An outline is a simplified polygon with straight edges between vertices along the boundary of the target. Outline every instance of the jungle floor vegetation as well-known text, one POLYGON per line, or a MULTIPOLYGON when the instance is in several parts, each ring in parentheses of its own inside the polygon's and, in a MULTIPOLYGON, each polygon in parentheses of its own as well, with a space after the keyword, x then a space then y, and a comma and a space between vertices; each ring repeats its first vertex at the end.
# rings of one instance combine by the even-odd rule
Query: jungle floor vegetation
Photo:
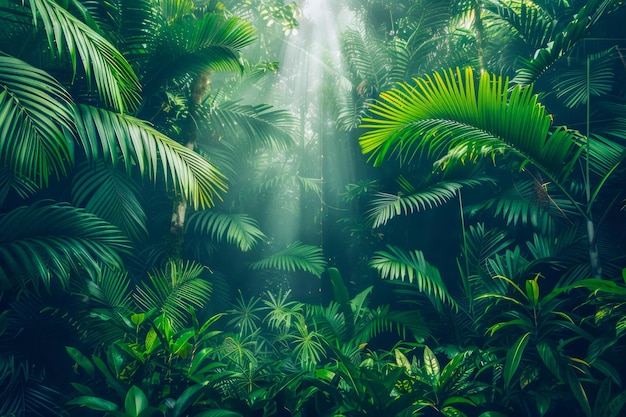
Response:
POLYGON ((345 0, 341 2, 272 0, 0 0, 0 417, 52 416, 205 417, 279 416, 618 417, 625 411, 626 287, 626 6, 622 0, 345 0), (299 62, 280 62, 287 47, 298 52, 299 62), (322 75, 312 80, 307 69, 315 64, 322 75), (315 49, 321 44, 337 46, 337 51, 315 49))

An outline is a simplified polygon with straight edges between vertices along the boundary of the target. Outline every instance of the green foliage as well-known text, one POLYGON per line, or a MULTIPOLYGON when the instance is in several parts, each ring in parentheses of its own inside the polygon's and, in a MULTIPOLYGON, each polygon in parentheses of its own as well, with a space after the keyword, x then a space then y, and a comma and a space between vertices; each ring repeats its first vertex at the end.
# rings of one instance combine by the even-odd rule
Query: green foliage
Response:
POLYGON ((189 217, 186 223, 188 229, 194 230, 194 232, 211 236, 214 240, 219 241, 224 240, 229 243, 238 246, 240 250, 245 251, 251 250, 259 240, 267 238, 260 229, 256 221, 244 214, 228 213, 220 213, 213 211, 203 211, 194 213, 189 217))
POLYGON ((65 204, 44 201, 27 207, 19 207, 0 217, 0 229, 3 233, 0 243, 0 286, 6 290, 36 279, 41 280, 46 286, 50 285, 52 279, 57 279, 68 288, 71 274, 81 272, 93 273, 99 270, 98 264, 102 263, 116 269, 122 266, 121 254, 127 253, 130 247, 128 241, 117 228, 88 212, 65 204))
POLYGON ((192 262, 186 263, 171 261, 164 271, 157 271, 149 275, 151 285, 144 285, 139 287, 135 296, 135 300, 147 312, 153 309, 163 314, 166 319, 171 321, 174 329, 179 329, 185 326, 190 309, 200 309, 207 303, 210 298, 212 287, 210 282, 200 274, 205 270, 203 266, 192 262))
POLYGON ((325 270, 327 262, 320 248, 316 246, 304 244, 300 242, 294 242, 286 248, 275 253, 263 259, 251 263, 249 267, 254 270, 266 269, 270 268, 285 271, 297 271, 299 270, 310 273, 319 278, 325 270))
POLYGON ((434 73, 413 81, 415 85, 404 83, 398 87, 382 93, 380 100, 370 106, 370 111, 379 118, 366 118, 361 128, 369 130, 358 139, 364 154, 369 154, 375 165, 379 165, 394 154, 404 161, 410 161, 422 153, 438 158, 440 165, 444 166, 452 160, 474 161, 483 156, 495 159, 499 154, 506 152, 518 156, 524 164, 531 163, 552 177, 563 178, 570 173, 580 151, 580 138, 576 132, 561 128, 550 132, 551 121, 544 107, 539 103, 531 87, 512 86, 504 77, 483 73, 476 87, 472 68, 467 68, 434 73))
POLYGON ((0 136, 0 157, 3 165, 18 177, 24 177, 31 182, 40 186, 47 186, 50 177, 58 178, 66 174, 70 165, 74 159, 74 155, 71 137, 66 136, 66 131, 73 131, 73 118, 70 107, 71 97, 65 88, 46 72, 16 58, 0 55, 0 114, 3 120, 0 136))
POLYGON ((458 308, 455 301, 450 295, 445 285, 437 268, 433 266, 426 261, 422 252, 417 250, 409 252, 395 246, 387 245, 388 251, 377 251, 369 264, 379 272, 380 276, 384 279, 408 281, 415 284, 419 290, 425 294, 433 303, 438 308, 438 304, 442 302, 448 304, 455 309, 458 308))

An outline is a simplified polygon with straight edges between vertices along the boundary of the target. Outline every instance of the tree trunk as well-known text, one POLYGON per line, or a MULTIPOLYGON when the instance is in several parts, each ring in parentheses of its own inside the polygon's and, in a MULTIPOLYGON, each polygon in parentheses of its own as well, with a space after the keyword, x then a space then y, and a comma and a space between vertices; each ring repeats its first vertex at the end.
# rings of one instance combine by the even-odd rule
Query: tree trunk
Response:
MULTIPOLYGON (((181 137, 185 146, 194 151, 199 129, 199 125, 195 118, 199 108, 210 89, 210 76, 206 73, 199 73, 192 83, 188 105, 188 116, 187 121, 181 133, 181 137)), ((168 256, 172 259, 180 259, 182 255, 182 250, 184 242, 184 232, 187 203, 179 193, 175 193, 173 199, 173 210, 171 220, 169 233, 168 256)))

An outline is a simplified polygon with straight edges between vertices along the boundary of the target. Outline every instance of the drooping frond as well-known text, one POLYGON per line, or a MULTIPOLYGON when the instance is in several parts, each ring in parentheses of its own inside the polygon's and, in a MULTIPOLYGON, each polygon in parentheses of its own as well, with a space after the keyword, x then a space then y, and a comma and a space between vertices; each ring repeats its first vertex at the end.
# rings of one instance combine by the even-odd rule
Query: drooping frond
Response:
POLYGON ((525 43, 535 50, 545 47, 554 37, 558 26, 556 20, 542 9, 533 4, 522 2, 518 5, 505 4, 501 2, 491 8, 495 12, 513 28, 514 28, 525 43))
POLYGON ((147 311, 154 309, 163 314, 170 320, 174 329, 179 330, 189 323, 190 316, 190 309, 198 310, 205 306, 210 299, 212 288, 211 283, 201 275, 204 269, 202 265, 191 262, 185 263, 172 261, 162 270, 149 274, 150 284, 139 286, 134 296, 136 303, 147 311))
POLYGON ((235 133, 242 132, 246 140, 255 147, 262 145, 271 150, 286 150, 294 145, 293 135, 296 127, 296 120, 290 112, 283 110, 276 109, 269 105, 244 105, 233 101, 221 104, 211 111, 211 127, 218 135, 229 139, 235 133))
POLYGON ((19 176, 5 168, 0 170, 0 206, 3 206, 8 196, 14 193, 21 199, 24 199, 33 194, 38 190, 37 185, 32 181, 22 176, 19 176))
POLYGON ((465 186, 476 186, 481 184, 481 180, 471 179, 466 180, 448 181, 441 181, 417 191, 409 195, 400 194, 391 194, 380 192, 376 193, 372 205, 367 214, 372 222, 374 228, 384 225, 393 218, 399 215, 406 215, 416 212, 439 206, 447 202, 456 196, 461 188, 465 186))
POLYGON ((564 30, 553 37, 548 45, 537 51, 532 59, 526 60, 522 59, 523 65, 517 72, 514 82, 522 84, 530 84, 534 82, 538 79, 556 63, 559 59, 563 57, 576 46, 578 42, 585 38, 590 29, 600 18, 607 10, 615 0, 593 0, 587 2, 576 14, 574 19, 566 26, 564 30))
POLYGON ((473 208, 480 210, 487 210, 492 213, 494 217, 505 219, 507 226, 532 225, 535 229, 544 233, 554 229, 555 221, 562 223, 572 223, 579 214, 575 205, 568 199, 563 197, 554 186, 547 182, 543 183, 540 178, 532 178, 529 180, 519 181, 515 183, 513 187, 506 190, 500 195, 494 198, 486 199, 473 208))
POLYGON ((484 72, 480 77, 477 89, 472 68, 438 72, 414 80, 415 86, 405 82, 398 87, 382 93, 380 100, 370 106, 370 110, 377 118, 366 118, 361 128, 368 129, 359 139, 362 150, 376 166, 393 155, 409 161, 419 153, 425 153, 439 158, 442 166, 451 160, 472 161, 482 156, 493 158, 502 153, 509 153, 518 156, 525 163, 531 163, 550 175, 557 177, 566 176, 572 169, 580 151, 578 133, 563 128, 550 132, 551 119, 532 91, 532 87, 511 86, 507 79, 484 72))
POLYGON ((89 271, 98 270, 100 263, 116 268, 123 265, 118 253, 129 251, 129 243, 117 228, 88 212, 62 203, 47 203, 43 202, 26 207, 20 207, 0 217, 0 287, 9 289, 22 281, 39 278, 48 286, 52 278, 59 279, 63 285, 67 285, 71 272, 85 270, 89 271))
POLYGON ((450 295, 445 284, 442 279, 438 269, 426 261, 422 252, 418 250, 407 252, 398 247, 387 245, 387 251, 377 251, 370 262, 370 266, 377 270, 379 274, 383 279, 408 281, 415 284, 419 290, 425 294, 434 304, 441 302, 446 303, 455 308, 457 308, 456 302, 450 295))
POLYGON ((265 235, 261 231, 257 222, 245 214, 229 213, 220 213, 209 210, 193 213, 187 220, 186 224, 187 230, 192 230, 196 233, 207 235, 216 240, 220 241, 224 241, 237 246, 244 252, 252 249, 259 240, 265 239, 265 235))
POLYGON ((46 186, 51 176, 59 177, 65 175, 68 167, 73 161, 72 137, 67 133, 73 130, 72 115, 70 105, 71 98, 68 93, 55 79, 45 72, 15 58, 0 55, 0 141, 0 162, 18 176, 22 176, 40 186, 46 186))
POLYGON ((139 102, 139 81, 131 66, 117 49, 97 32, 79 20, 57 2, 48 0, 28 0, 31 8, 35 26, 42 24, 46 32, 50 50, 59 55, 65 53, 69 56, 74 72, 76 73, 78 62, 82 63, 86 78, 89 82, 94 81, 100 97, 106 105, 115 110, 121 112, 133 109, 139 102))
POLYGON ((210 207, 214 205, 214 200, 226 188, 222 175, 213 166, 194 151, 183 146, 153 128, 143 121, 134 117, 78 104, 75 108, 79 140, 89 160, 94 161, 103 158, 108 164, 116 164, 120 159, 129 171, 137 166, 142 176, 155 180, 160 174, 165 181, 166 185, 170 185, 195 207, 210 207))
POLYGON ((255 30, 250 22, 234 17, 226 19, 222 16, 211 14, 206 14, 199 19, 189 16, 185 18, 164 24, 156 39, 152 42, 155 49, 150 61, 146 63, 146 67, 152 70, 146 74, 144 81, 145 89, 150 92, 167 82, 190 73, 221 71, 242 71, 243 67, 239 55, 240 50, 256 40, 255 30))
POLYGON ((85 207, 87 211, 95 214, 120 228, 129 237, 139 241, 147 236, 146 214, 140 202, 141 191, 136 183, 128 177, 125 172, 119 170, 114 166, 108 166, 100 162, 93 166, 86 164, 75 174, 72 189, 72 198, 75 205, 85 207))
POLYGON ((250 264, 250 268, 254 270, 269 269, 277 269, 283 271, 304 271, 312 274, 319 278, 326 268, 327 262, 320 247, 312 245, 307 245, 300 242, 294 242, 283 249, 265 258, 250 264))

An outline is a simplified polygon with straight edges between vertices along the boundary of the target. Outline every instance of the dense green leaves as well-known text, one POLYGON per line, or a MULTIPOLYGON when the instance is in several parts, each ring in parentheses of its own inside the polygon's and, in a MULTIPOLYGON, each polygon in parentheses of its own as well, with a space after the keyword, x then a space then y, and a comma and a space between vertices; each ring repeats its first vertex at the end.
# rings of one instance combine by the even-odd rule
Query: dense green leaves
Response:
POLYGON ((120 160, 129 172, 137 166, 141 175, 155 181, 159 176, 165 180, 166 185, 175 189, 195 207, 208 207, 213 206, 220 193, 226 189, 222 175, 206 160, 190 149, 174 141, 152 127, 144 121, 134 117, 84 105, 76 105, 75 110, 80 142, 89 160, 93 161, 103 158, 109 164, 117 164, 120 160))
POLYGON ((48 202, 15 209, 0 217, 0 228, 3 232, 0 242, 0 284, 4 290, 33 279, 40 279, 48 286, 53 278, 58 280, 67 286, 72 272, 84 271, 90 273, 96 272, 100 263, 115 267, 121 267, 122 263, 120 255, 130 249, 128 240, 121 234, 117 228, 88 212, 65 204, 48 202))
POLYGON ((46 72, 16 58, 0 55, 0 118, 2 122, 0 129, 0 161, 16 175, 23 176, 28 180, 40 186, 47 186, 50 177, 60 177, 65 175, 74 158, 72 139, 73 124, 70 106, 71 98, 65 88, 46 72))
POLYGON ((369 130, 359 138, 363 153, 368 154, 376 166, 395 155, 403 161, 410 161, 420 154, 433 155, 443 167, 451 160, 472 161, 484 156, 494 159, 501 153, 510 153, 519 157, 524 164, 531 163, 548 174, 560 178, 569 174, 580 151, 580 138, 576 133, 563 128, 550 132, 551 120, 544 107, 538 103, 531 87, 511 86, 504 77, 482 73, 477 87, 472 69, 467 68, 434 73, 413 81, 414 85, 403 83, 398 87, 382 93, 380 100, 370 106, 370 111, 378 118, 367 118, 361 127, 369 130))
POLYGON ((265 238, 256 221, 245 214, 229 213, 221 213, 213 211, 204 211, 194 213, 190 216, 187 222, 187 228, 209 236, 218 241, 224 241, 237 246, 243 251, 248 251, 252 249, 258 241, 265 238))
POLYGON ((327 262, 320 248, 316 246, 304 244, 300 242, 294 242, 286 248, 275 253, 263 259, 254 262, 250 264, 250 268, 254 270, 273 268, 284 271, 303 271, 308 272, 318 277, 324 272, 327 262))

